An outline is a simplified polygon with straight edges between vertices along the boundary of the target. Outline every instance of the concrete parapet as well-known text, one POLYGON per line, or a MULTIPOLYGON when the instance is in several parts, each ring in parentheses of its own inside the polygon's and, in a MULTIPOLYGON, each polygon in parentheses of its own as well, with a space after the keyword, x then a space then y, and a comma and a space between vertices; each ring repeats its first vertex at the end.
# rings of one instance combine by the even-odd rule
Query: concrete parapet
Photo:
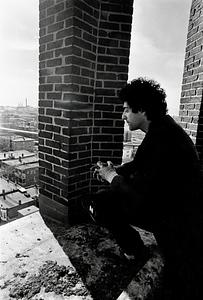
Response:
POLYGON ((163 269, 163 260, 160 254, 155 241, 151 233, 140 230, 140 233, 146 245, 151 248, 151 257, 140 269, 139 262, 129 263, 124 257, 117 244, 107 230, 96 225, 86 224, 69 228, 46 220, 44 221, 38 211, 34 213, 0 227, 1 251, 1 278, 0 283, 1 287, 0 294, 0 298, 5 300, 12 299, 40 299, 40 297, 46 300, 67 300, 71 297, 78 299, 92 300, 111 299, 148 299, 158 287, 162 269, 163 269))

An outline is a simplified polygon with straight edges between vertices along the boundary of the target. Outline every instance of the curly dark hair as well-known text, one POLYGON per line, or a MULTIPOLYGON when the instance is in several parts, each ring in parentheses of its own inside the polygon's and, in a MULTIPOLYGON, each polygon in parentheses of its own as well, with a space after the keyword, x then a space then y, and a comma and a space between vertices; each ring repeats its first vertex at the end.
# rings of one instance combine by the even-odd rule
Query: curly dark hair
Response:
POLYGON ((139 111, 145 112, 147 116, 148 120, 154 120, 166 115, 167 111, 166 95, 165 90, 161 88, 159 83, 151 79, 147 79, 143 77, 138 78, 133 80, 129 83, 127 83, 125 87, 121 89, 120 94, 119 92, 119 97, 123 103, 127 102, 129 106, 132 110, 135 113, 139 111))

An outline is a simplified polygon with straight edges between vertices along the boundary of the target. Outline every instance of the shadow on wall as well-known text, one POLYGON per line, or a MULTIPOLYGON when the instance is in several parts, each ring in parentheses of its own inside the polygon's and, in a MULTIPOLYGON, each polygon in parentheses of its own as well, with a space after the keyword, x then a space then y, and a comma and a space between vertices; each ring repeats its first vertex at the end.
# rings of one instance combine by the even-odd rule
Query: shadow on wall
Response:
MULTIPOLYGON (((196 147, 199 154, 201 167, 202 175, 203 177, 203 101, 201 101, 199 117, 197 130, 196 143, 196 147)), ((202 93, 202 100, 203 98, 203 91, 202 93)))

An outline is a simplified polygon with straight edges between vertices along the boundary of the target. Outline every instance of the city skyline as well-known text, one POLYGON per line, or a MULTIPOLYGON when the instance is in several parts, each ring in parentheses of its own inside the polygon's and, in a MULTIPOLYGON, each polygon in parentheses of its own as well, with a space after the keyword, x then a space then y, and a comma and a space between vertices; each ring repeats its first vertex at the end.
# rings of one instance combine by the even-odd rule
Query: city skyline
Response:
MULTIPOLYGON (((134 8, 130 54, 129 75, 129 81, 138 76, 146 76, 157 80, 166 91, 169 113, 176 115, 178 114, 182 80, 187 33, 191 0, 154 0, 153 3, 146 0, 134 0, 134 8)), ((3 41, 3 46, 0 50, 1 64, 2 67, 0 72, 1 84, 1 96, 0 105, 8 105, 12 106, 25 105, 27 98, 27 104, 31 106, 37 107, 38 103, 38 58, 39 20, 38 1, 34 0, 8 0, 0 2, 0 13, 1 19, 0 36, 3 41)))

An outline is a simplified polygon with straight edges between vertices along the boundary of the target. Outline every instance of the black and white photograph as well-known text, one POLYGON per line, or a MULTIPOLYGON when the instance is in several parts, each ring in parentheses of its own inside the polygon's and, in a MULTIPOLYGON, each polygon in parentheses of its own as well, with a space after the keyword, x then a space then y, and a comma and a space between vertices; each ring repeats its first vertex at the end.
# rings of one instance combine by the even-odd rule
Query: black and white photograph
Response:
POLYGON ((0 80, 1 84, 0 111, 0 300, 202 300, 203 260, 203 209, 201 203, 203 199, 203 0, 1 0, 0 5, 0 80))

